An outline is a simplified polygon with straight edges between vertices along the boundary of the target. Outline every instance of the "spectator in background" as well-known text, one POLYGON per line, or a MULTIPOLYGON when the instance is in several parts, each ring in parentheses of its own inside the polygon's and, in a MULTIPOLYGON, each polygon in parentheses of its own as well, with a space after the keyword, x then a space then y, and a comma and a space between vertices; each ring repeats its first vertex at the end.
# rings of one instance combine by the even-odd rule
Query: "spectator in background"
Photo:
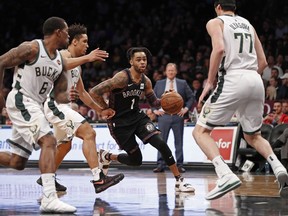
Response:
POLYGON ((265 99, 268 100, 275 100, 277 98, 277 94, 278 84, 277 79, 273 76, 271 76, 269 80, 268 86, 267 86, 266 90, 266 94, 265 99))
MULTIPOLYGON (((158 119, 158 127, 161 132, 161 135, 166 144, 167 142, 170 130, 172 129, 174 136, 175 153, 177 162, 177 166, 180 173, 186 172, 183 166, 184 155, 183 157, 183 143, 184 123, 185 115, 188 119, 188 112, 192 106, 195 99, 190 88, 185 80, 177 78, 176 79, 177 71, 178 73, 176 64, 172 63, 168 63, 166 67, 165 73, 167 78, 157 81, 154 88, 154 92, 159 99, 165 91, 175 91, 179 93, 183 98, 184 102, 184 106, 182 110, 178 113, 174 115, 167 114, 161 109, 153 109, 153 112, 157 115, 158 119)), ((166 166, 165 162, 162 158, 160 153, 158 153, 157 158, 157 167, 152 172, 163 172, 166 166)))
POLYGON ((281 78, 281 84, 278 89, 277 99, 279 100, 284 99, 288 99, 288 73, 285 73, 281 78))
POLYGON ((196 101, 197 103, 198 101, 198 100, 203 90, 202 84, 201 84, 200 80, 196 79, 195 78, 192 82, 192 87, 191 85, 192 93, 196 101))
POLYGON ((279 124, 288 123, 288 117, 287 115, 283 113, 282 109, 282 105, 281 101, 275 101, 273 105, 273 109, 271 113, 266 116, 263 120, 263 123, 267 124, 271 124, 275 126, 279 124))
POLYGON ((281 68, 275 65, 275 59, 273 55, 269 55, 267 58, 267 62, 268 64, 263 71, 262 76, 263 81, 264 79, 264 83, 267 83, 269 80, 272 74, 272 69, 273 67, 278 69, 279 73, 278 77, 283 75, 283 72, 281 68))
POLYGON ((95 123, 92 119, 88 114, 89 108, 84 104, 80 104, 79 107, 78 112, 90 123, 95 123))
POLYGON ((287 115, 288 115, 288 100, 284 100, 283 102, 282 100, 282 112, 287 115))

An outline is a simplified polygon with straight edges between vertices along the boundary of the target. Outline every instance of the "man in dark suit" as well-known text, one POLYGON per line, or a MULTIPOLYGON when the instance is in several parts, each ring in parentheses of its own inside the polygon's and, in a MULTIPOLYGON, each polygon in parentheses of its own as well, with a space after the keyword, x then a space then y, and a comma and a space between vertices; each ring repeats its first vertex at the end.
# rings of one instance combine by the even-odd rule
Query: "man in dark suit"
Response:
MULTIPOLYGON (((191 89, 185 80, 176 78, 177 72, 177 68, 176 64, 172 63, 168 63, 165 70, 167 78, 157 81, 154 88, 154 92, 159 99, 165 91, 170 91, 172 90, 178 92, 182 97, 184 101, 184 106, 180 112, 174 115, 167 114, 161 109, 154 109, 153 111, 158 117, 158 127, 161 133, 163 140, 167 143, 168 138, 170 129, 172 129, 174 136, 175 154, 177 162, 178 170, 182 173, 186 171, 183 167, 183 159, 184 161, 183 152, 183 144, 184 122, 184 118, 185 114, 187 115, 195 99, 191 89)), ((162 158, 160 153, 158 153, 157 158, 157 167, 152 172, 164 172, 166 164, 162 158)))

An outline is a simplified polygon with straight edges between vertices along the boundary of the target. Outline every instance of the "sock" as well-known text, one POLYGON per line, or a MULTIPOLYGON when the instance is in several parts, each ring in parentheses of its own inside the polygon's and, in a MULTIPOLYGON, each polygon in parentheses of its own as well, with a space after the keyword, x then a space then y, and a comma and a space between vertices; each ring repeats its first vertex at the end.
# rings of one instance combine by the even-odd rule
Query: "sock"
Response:
POLYGON ((112 153, 108 153, 105 155, 105 159, 109 161, 111 160, 111 157, 112 153))
POLYGON ((42 183, 43 187, 43 194, 47 197, 49 197, 51 193, 52 194, 56 194, 55 179, 55 174, 53 173, 43 173, 45 174, 41 174, 42 183))
POLYGON ((176 181, 180 180, 182 177, 181 175, 177 175, 179 176, 175 176, 176 181))
POLYGON ((281 162, 280 162, 275 154, 272 154, 268 156, 267 160, 269 164, 270 164, 273 171, 276 176, 276 178, 279 173, 280 172, 287 172, 287 171, 281 162))
POLYGON ((225 162, 221 156, 219 155, 220 156, 216 156, 212 161, 213 164, 215 168, 216 173, 218 177, 219 178, 220 178, 227 174, 232 173, 233 173, 229 167, 225 162))
POLYGON ((101 169, 100 169, 97 167, 96 167, 92 169, 91 170, 93 176, 93 180, 95 181, 98 181, 100 179, 100 175, 101 169))

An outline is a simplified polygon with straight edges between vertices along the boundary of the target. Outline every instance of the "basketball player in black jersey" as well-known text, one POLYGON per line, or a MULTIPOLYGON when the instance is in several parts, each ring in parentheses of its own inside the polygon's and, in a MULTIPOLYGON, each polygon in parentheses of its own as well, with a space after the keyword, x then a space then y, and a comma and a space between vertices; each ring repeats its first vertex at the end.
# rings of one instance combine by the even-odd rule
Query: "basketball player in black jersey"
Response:
POLYGON ((89 93, 92 97, 102 108, 113 108, 116 112, 113 118, 107 120, 109 129, 111 134, 116 141, 120 148, 127 152, 118 155, 112 154, 103 150, 100 151, 100 162, 108 163, 112 161, 116 161, 131 166, 140 166, 142 163, 142 154, 135 136, 142 140, 144 144, 150 143, 154 147, 161 153, 163 158, 176 178, 175 190, 178 192, 194 192, 194 189, 191 184, 184 182, 184 179, 179 172, 171 151, 166 143, 161 139, 160 132, 146 114, 140 110, 139 103, 140 95, 143 93, 152 107, 160 108, 160 99, 157 98, 153 90, 151 81, 144 73, 147 66, 147 58, 151 57, 150 51, 144 47, 132 47, 127 52, 127 56, 131 67, 123 70, 114 75, 114 77, 103 82, 92 88, 89 93), (109 92, 109 104, 106 103, 103 98, 103 94, 109 92))

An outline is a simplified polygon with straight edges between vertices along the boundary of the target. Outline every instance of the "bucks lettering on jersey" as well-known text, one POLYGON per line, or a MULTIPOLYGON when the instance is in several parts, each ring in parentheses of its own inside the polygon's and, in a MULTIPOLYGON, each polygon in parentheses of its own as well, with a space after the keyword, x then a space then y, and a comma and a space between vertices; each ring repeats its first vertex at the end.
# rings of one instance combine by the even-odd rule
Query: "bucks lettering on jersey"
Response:
POLYGON ((50 91, 55 81, 59 76, 63 70, 63 64, 61 56, 58 50, 56 51, 56 55, 54 59, 50 58, 46 51, 42 40, 37 40, 39 47, 39 51, 37 59, 33 63, 29 64, 27 63, 22 66, 17 67, 16 73, 14 77, 13 87, 17 89, 24 95, 40 103, 43 103, 47 97, 47 95, 50 91))
POLYGON ((112 91, 109 97, 109 107, 115 110, 116 112, 115 116, 113 117, 115 118, 119 117, 128 113, 131 113, 131 115, 136 112, 140 112, 139 103, 140 97, 143 93, 145 88, 145 77, 142 73, 142 78, 140 83, 137 84, 132 82, 131 75, 129 69, 125 69, 125 71, 128 77, 128 83, 126 87, 122 89, 116 89, 112 91))
POLYGON ((222 20, 224 24, 223 32, 224 40, 225 51, 222 63, 220 67, 226 71, 229 70, 239 69, 256 70, 258 69, 257 59, 256 52, 254 46, 255 37, 253 28, 249 21, 242 17, 236 16, 223 15, 217 17, 222 20))

